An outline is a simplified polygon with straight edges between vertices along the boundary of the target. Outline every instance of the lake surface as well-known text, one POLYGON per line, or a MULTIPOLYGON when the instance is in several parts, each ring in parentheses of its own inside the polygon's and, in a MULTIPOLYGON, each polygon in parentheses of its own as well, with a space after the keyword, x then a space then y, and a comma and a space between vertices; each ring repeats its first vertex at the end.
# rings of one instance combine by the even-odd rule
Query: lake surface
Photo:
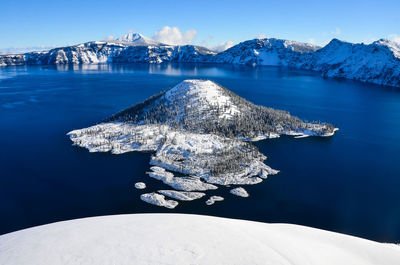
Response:
POLYGON ((345 233, 384 242, 400 242, 400 89, 383 87, 342 80, 324 79, 315 73, 276 67, 247 67, 212 65, 108 65, 45 67, 14 67, 0 68, 0 234, 50 222, 91 216, 128 213, 167 212, 204 214, 268 222, 279 222, 299 224, 345 233), (188 78, 201 78, 215 81, 254 103, 290 111, 294 115, 307 120, 321 120, 335 125, 341 129, 331 138, 301 138, 284 137, 255 143, 268 158, 265 164, 282 171, 277 175, 271 176, 261 184, 245 187, 251 195, 248 199, 232 196, 227 188, 221 187, 216 191, 207 192, 208 195, 222 195, 226 199, 211 206, 205 206, 205 198, 191 202, 181 202, 173 211, 144 203, 138 198, 142 192, 134 188, 135 182, 144 180, 151 190, 168 188, 164 184, 147 176, 150 154, 132 152, 120 155, 105 153, 90 153, 86 150, 72 146, 66 133, 72 130, 90 126, 118 111, 143 100, 188 78))

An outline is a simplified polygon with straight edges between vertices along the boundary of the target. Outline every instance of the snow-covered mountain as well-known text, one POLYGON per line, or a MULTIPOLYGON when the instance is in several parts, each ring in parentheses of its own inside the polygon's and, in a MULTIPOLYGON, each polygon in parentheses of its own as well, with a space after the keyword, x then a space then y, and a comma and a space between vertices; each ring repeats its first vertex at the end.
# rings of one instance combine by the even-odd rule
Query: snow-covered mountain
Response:
POLYGON ((104 42, 90 42, 68 47, 58 48, 43 52, 32 52, 23 54, 11 55, 6 55, 0 56, 0 66, 15 65, 34 65, 41 64, 45 65, 52 64, 79 64, 102 63, 152 63, 175 62, 204 62, 206 57, 214 55, 215 53, 203 47, 188 45, 180 46, 162 45, 139 45, 134 43, 104 42))
POLYGON ((400 87, 400 44, 382 39, 374 42, 368 45, 364 44, 354 44, 341 41, 337 39, 333 39, 329 44, 313 53, 312 56, 303 61, 300 67, 320 72, 327 77, 335 77, 351 79, 383 85, 387 85, 400 87))
POLYGON ((117 42, 127 43, 131 43, 137 45, 157 45, 162 44, 150 38, 144 36, 138 33, 129 32, 116 39, 117 42))
POLYGON ((400 87, 400 46, 398 43, 382 39, 368 45, 364 44, 354 44, 334 39, 323 48, 308 44, 276 39, 257 39, 243 42, 211 58, 212 62, 221 63, 256 65, 263 65, 286 66, 316 71, 327 77, 345 78, 383 85, 400 87))
POLYGON ((263 135, 296 134, 319 135, 331 135, 335 128, 329 124, 317 124, 305 123, 298 118, 291 115, 287 112, 270 108, 255 105, 248 101, 240 97, 231 91, 209 80, 185 80, 171 89, 153 97, 140 104, 134 106, 112 116, 106 121, 113 121, 132 122, 140 124, 164 124, 174 127, 178 127, 191 132, 198 133, 211 133, 226 137, 245 138, 254 138, 263 135))
POLYGON ((261 65, 284 66, 296 66, 302 62, 303 62, 304 54, 309 54, 319 49, 320 47, 310 44, 271 38, 272 39, 265 38, 267 39, 256 39, 243 42, 238 44, 218 54, 212 58, 212 61, 218 63, 244 64, 249 65, 261 65))
POLYGON ((8 55, 0 55, 0 66, 17 65, 56 64, 120 63, 164 63, 168 62, 215 63, 257 65, 287 66, 321 72, 322 76, 344 78, 383 85, 400 87, 400 44, 382 39, 368 45, 364 44, 354 44, 334 39, 323 48, 306 43, 270 38, 249 40, 238 44, 222 52, 217 53, 204 47, 192 45, 177 46, 162 44, 140 34, 128 33, 114 41, 90 42, 72 46, 58 48, 47 51, 8 55))
MULTIPOLYGON (((86 148, 91 152, 110 152, 117 154, 133 151, 150 151, 154 152, 150 162, 152 166, 149 175, 174 189, 142 194, 141 198, 143 201, 168 208, 173 208, 179 205, 177 201, 165 199, 165 196, 179 200, 189 200, 198 199, 206 195, 193 192, 218 189, 218 185, 248 185, 260 183, 269 175, 273 175, 279 172, 264 164, 266 157, 248 142, 271 138, 275 138, 282 134, 300 137, 313 136, 332 136, 336 130, 332 125, 323 123, 306 123, 286 112, 252 104, 225 88, 211 81, 205 80, 185 80, 174 87, 120 112, 108 118, 104 122, 91 127, 72 131, 68 134, 75 145, 86 148), (173 172, 185 175, 186 177, 176 176, 173 172)), ((248 196, 247 192, 242 188, 233 190, 233 194, 244 197, 248 196)), ((207 202, 207 206, 224 199, 219 196, 212 196, 207 202)))
POLYGON ((192 45, 168 45, 157 42, 140 34, 128 33, 116 40, 108 41, 96 41, 70 46, 57 48, 46 51, 36 52, 31 52, 22 54, 0 55, 0 66, 17 65, 36 65, 41 64, 45 65, 54 64, 79 64, 102 63, 152 63, 175 62, 201 62, 208 61, 208 57, 216 54, 215 52, 203 47, 192 45))

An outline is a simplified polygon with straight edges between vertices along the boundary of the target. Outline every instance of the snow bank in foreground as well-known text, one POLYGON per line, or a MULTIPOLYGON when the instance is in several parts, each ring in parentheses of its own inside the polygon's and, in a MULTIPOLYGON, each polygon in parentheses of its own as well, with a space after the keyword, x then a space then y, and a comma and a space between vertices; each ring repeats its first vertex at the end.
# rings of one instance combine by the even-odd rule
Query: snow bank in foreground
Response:
POLYGON ((392 244, 383 244, 355 237, 302 226, 286 224, 270 224, 205 216, 177 214, 133 214, 88 218, 56 223, 32 228, 0 236, 0 264, 15 265, 27 264, 32 265, 71 265, 86 264, 106 265, 113 264, 123 265, 140 264, 221 264, 308 265, 389 265, 400 264, 400 247, 392 244))

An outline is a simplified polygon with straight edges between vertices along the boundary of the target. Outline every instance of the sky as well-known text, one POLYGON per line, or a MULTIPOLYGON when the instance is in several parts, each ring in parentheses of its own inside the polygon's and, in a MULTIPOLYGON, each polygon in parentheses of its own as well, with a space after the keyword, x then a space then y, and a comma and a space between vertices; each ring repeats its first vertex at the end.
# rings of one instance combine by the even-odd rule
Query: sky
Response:
POLYGON ((400 41, 400 0, 334 0, 330 1, 298 0, 275 1, 243 0, 239 1, 231 0, 164 1, 150 0, 142 1, 106 0, 67 0, 1 0, 0 5, 0 49, 31 47, 52 47, 70 45, 90 41, 116 38, 129 31, 135 32, 173 44, 191 43, 219 49, 225 48, 242 41, 259 37, 272 37, 307 42, 323 46, 333 38, 353 42, 363 42, 368 43, 381 38, 386 38, 400 41))

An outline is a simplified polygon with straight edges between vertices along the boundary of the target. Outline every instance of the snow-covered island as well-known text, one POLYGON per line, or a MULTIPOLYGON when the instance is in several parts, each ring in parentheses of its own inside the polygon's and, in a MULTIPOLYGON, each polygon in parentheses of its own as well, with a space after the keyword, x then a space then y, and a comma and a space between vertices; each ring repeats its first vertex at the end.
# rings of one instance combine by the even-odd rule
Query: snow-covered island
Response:
POLYGON ((269 175, 277 174, 279 170, 274 170, 265 164, 266 157, 249 142, 263 139, 279 137, 279 135, 305 136, 332 136, 338 128, 326 123, 306 123, 286 112, 252 104, 225 88, 211 81, 205 80, 185 80, 174 87, 150 98, 145 101, 111 116, 101 123, 88 128, 70 131, 68 135, 75 145, 86 148, 91 152, 109 152, 117 154, 133 151, 154 151, 150 161, 151 167, 148 173, 150 177, 161 181, 176 191, 182 191, 186 193, 160 192, 149 193, 141 196, 142 200, 153 204, 170 208, 175 208, 179 202, 164 199, 164 195, 177 200, 198 199, 202 197, 198 192, 217 189, 219 185, 247 185, 259 183, 269 175))
POLYGON ((55 48, 45 51, 28 52, 21 54, 14 54, 0 55, 0 66, 22 65, 81 64, 114 63, 214 63, 250 65, 286 66, 316 71, 326 77, 345 78, 383 85, 400 87, 400 43, 383 39, 378 40, 370 44, 358 43, 354 44, 336 39, 331 40, 326 46, 321 47, 310 44, 287 40, 271 38, 255 39, 242 42, 222 52, 216 52, 204 47, 193 45, 168 45, 156 41, 137 33, 128 33, 116 40, 104 41, 94 41, 71 46, 55 48))
POLYGON ((247 191, 242 187, 236 187, 238 188, 231 189, 230 192, 231 194, 241 197, 249 197, 249 195, 247 191))
POLYGON ((9 265, 81 265, 108 265, 112 264, 125 265, 137 264, 144 265, 168 264, 172 265, 189 264, 224 264, 235 265, 252 264, 275 265, 391 265, 400 264, 400 246, 392 244, 384 244, 355 237, 297 225, 285 224, 271 224, 206 216, 181 214, 133 214, 95 217, 55 223, 22 230, 0 236, 0 264, 9 265))
POLYGON ((146 188, 146 184, 143 182, 136 182, 138 183, 134 183, 136 184, 134 185, 136 189, 145 189, 146 188))

